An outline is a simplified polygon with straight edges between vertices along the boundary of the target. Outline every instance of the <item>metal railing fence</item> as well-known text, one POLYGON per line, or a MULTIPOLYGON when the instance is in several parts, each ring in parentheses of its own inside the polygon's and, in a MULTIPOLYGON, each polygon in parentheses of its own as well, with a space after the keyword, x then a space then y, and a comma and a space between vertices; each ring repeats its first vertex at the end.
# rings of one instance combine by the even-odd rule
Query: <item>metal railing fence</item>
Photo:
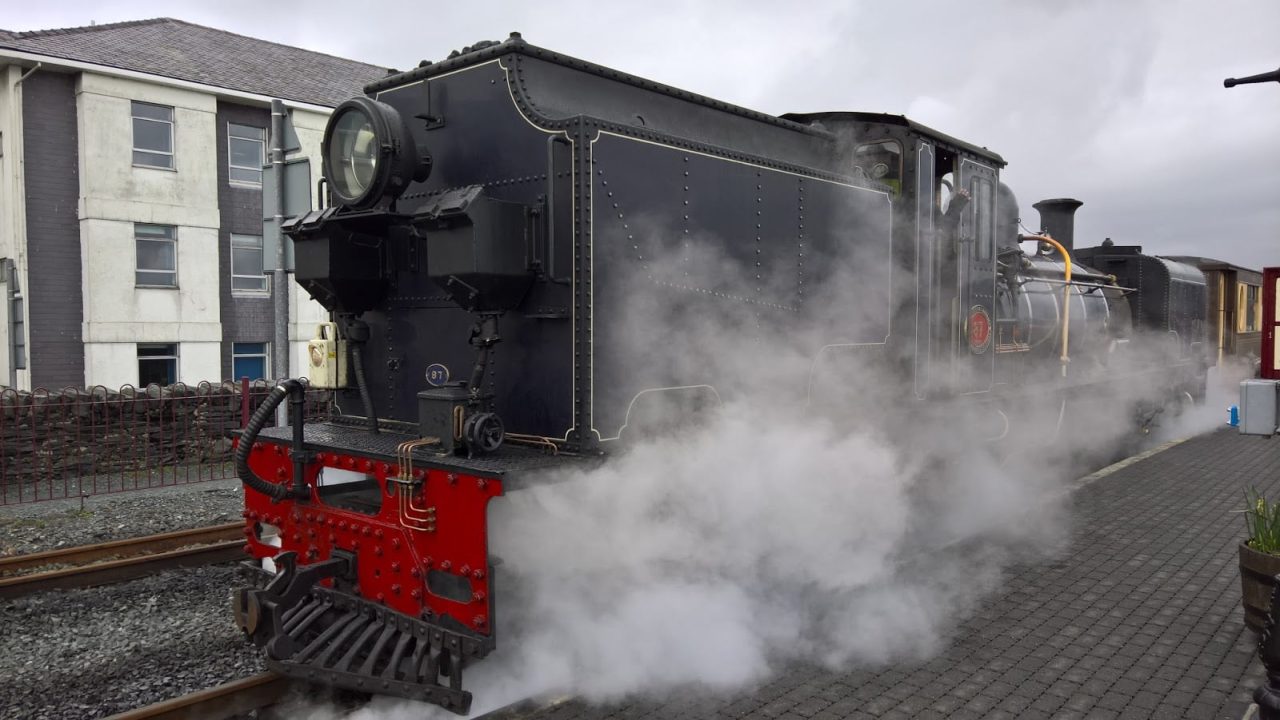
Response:
MULTIPOLYGON (((0 506, 55 500, 229 478, 235 477, 230 432, 243 426, 252 412, 264 401, 273 383, 244 380, 215 383, 155 385, 139 388, 127 385, 115 390, 104 387, 23 390, 0 389, 0 506)), ((306 419, 323 420, 332 416, 332 390, 307 389, 306 419)))

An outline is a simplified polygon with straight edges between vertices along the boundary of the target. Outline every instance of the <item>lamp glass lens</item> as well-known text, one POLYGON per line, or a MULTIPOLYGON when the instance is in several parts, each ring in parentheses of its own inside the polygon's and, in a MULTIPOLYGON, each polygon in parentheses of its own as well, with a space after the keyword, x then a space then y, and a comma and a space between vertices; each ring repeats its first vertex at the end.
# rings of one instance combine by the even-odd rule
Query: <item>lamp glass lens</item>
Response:
POLYGON ((356 109, 346 109, 337 121, 329 141, 329 161, 334 189, 339 195, 350 201, 354 201, 364 194, 374 179, 378 160, 378 142, 372 123, 365 113, 356 109))

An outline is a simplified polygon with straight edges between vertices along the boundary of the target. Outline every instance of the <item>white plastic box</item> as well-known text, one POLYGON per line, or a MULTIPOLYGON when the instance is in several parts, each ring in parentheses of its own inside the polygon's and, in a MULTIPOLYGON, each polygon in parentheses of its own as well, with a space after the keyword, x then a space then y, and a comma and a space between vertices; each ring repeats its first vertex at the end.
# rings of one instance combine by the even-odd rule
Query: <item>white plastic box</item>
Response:
POLYGON ((1240 389, 1240 419, 1239 426, 1241 434, 1262 435, 1270 436, 1277 432, 1277 400, 1280 393, 1280 381, 1252 379, 1241 382, 1240 389))

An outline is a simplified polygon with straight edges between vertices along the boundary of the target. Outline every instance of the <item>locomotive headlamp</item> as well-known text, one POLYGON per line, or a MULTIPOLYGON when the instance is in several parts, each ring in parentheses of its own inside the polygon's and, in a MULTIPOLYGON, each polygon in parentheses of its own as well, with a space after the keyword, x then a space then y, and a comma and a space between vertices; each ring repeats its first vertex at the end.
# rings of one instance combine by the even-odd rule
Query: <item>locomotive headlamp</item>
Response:
POLYGON ((397 110, 389 105, 364 97, 357 97, 344 102, 337 107, 328 121, 323 141, 323 171, 328 184, 340 204, 356 209, 370 208, 384 198, 396 199, 412 182, 424 180, 429 175, 431 164, 429 155, 419 152, 411 133, 397 110))

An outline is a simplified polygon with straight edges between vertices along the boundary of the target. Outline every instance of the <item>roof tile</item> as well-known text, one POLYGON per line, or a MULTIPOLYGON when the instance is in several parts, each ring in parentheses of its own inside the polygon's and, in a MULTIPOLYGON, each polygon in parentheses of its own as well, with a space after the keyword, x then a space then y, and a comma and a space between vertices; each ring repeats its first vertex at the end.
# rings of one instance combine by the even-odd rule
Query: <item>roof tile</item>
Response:
POLYGON ((223 88, 332 107, 353 95, 362 94, 362 85, 387 75, 389 69, 168 18, 152 19, 82 27, 20 32, 0 30, 0 47, 15 50, 205 84, 223 88))

